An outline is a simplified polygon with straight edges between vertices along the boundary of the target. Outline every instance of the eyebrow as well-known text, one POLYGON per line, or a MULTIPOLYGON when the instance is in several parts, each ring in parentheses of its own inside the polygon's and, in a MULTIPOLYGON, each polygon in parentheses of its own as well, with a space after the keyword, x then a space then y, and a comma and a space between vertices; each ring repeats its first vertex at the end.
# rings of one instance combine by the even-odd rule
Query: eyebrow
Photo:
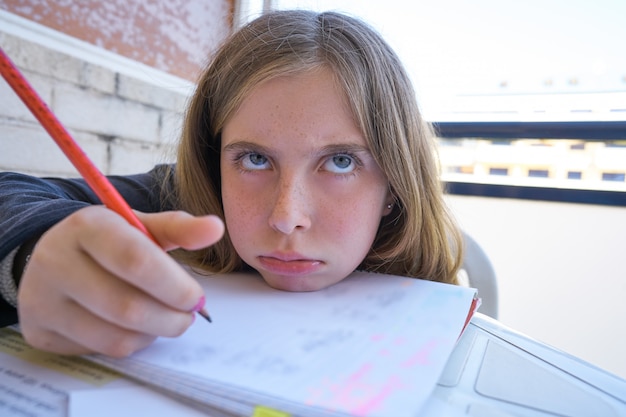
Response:
MULTIPOLYGON (((365 153, 372 154, 368 147, 359 144, 349 143, 345 143, 343 144, 335 144, 325 145, 313 153, 323 155, 337 153, 365 153)), ((247 150, 252 149, 263 154, 271 154, 272 152, 271 148, 252 142, 242 140, 225 145, 225 146, 222 152, 227 152, 247 150)))
POLYGON ((224 146, 223 152, 239 151, 253 149, 258 150, 262 153, 269 153, 270 149, 262 145, 255 143, 247 141, 237 141, 224 146))
POLYGON ((362 145, 346 143, 347 144, 333 144, 325 146, 321 148, 321 153, 340 153, 344 152, 349 153, 371 153, 368 147, 362 145))

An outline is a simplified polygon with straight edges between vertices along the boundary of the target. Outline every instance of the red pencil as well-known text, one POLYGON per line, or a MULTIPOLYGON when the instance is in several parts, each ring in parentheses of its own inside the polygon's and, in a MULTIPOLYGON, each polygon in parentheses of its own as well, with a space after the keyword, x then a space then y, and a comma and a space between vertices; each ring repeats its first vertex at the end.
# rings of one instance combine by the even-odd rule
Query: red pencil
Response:
MULTIPOLYGON (((93 163, 71 136, 49 108, 1 48, 0 49, 0 73, 44 128, 50 135, 104 205, 120 215, 131 224, 157 243, 155 239, 137 217, 124 199, 108 180, 93 163)), ((198 313, 210 322, 210 315, 203 309, 198 313)))

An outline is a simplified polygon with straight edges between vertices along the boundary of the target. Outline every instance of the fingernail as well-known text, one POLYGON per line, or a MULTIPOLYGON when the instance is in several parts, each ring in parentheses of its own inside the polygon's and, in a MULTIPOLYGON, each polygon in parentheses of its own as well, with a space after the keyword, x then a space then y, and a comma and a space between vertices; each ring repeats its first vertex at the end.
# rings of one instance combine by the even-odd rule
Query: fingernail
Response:
POLYGON ((205 304, 205 296, 203 295, 198 302, 193 308, 191 311, 193 312, 197 312, 201 311, 205 304))

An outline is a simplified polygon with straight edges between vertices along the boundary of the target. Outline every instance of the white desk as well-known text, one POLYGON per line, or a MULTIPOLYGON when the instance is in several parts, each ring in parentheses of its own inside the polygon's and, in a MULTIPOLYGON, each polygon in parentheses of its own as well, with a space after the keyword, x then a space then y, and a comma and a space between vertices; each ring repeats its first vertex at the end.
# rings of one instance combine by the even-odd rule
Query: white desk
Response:
POLYGON ((476 314, 461 338, 447 366, 433 395, 468 415, 485 417, 524 416, 534 416, 611 417, 626 416, 626 380, 619 378, 577 358, 531 339, 504 326, 498 322, 482 314, 476 314))

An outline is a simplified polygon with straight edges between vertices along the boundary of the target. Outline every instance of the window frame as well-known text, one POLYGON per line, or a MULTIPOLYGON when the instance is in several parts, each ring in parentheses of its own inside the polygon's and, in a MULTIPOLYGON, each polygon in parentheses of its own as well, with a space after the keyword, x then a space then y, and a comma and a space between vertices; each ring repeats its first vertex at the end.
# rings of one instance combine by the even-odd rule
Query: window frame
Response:
MULTIPOLYGON (((477 138, 502 139, 581 139, 590 141, 613 140, 626 140, 626 121, 572 121, 570 122, 432 122, 437 137, 444 139, 477 138)), ((453 181, 444 181, 447 194, 456 195, 475 196, 575 203, 617 206, 626 207, 626 192, 618 191, 531 186, 509 185, 490 183, 480 183, 453 181)))

